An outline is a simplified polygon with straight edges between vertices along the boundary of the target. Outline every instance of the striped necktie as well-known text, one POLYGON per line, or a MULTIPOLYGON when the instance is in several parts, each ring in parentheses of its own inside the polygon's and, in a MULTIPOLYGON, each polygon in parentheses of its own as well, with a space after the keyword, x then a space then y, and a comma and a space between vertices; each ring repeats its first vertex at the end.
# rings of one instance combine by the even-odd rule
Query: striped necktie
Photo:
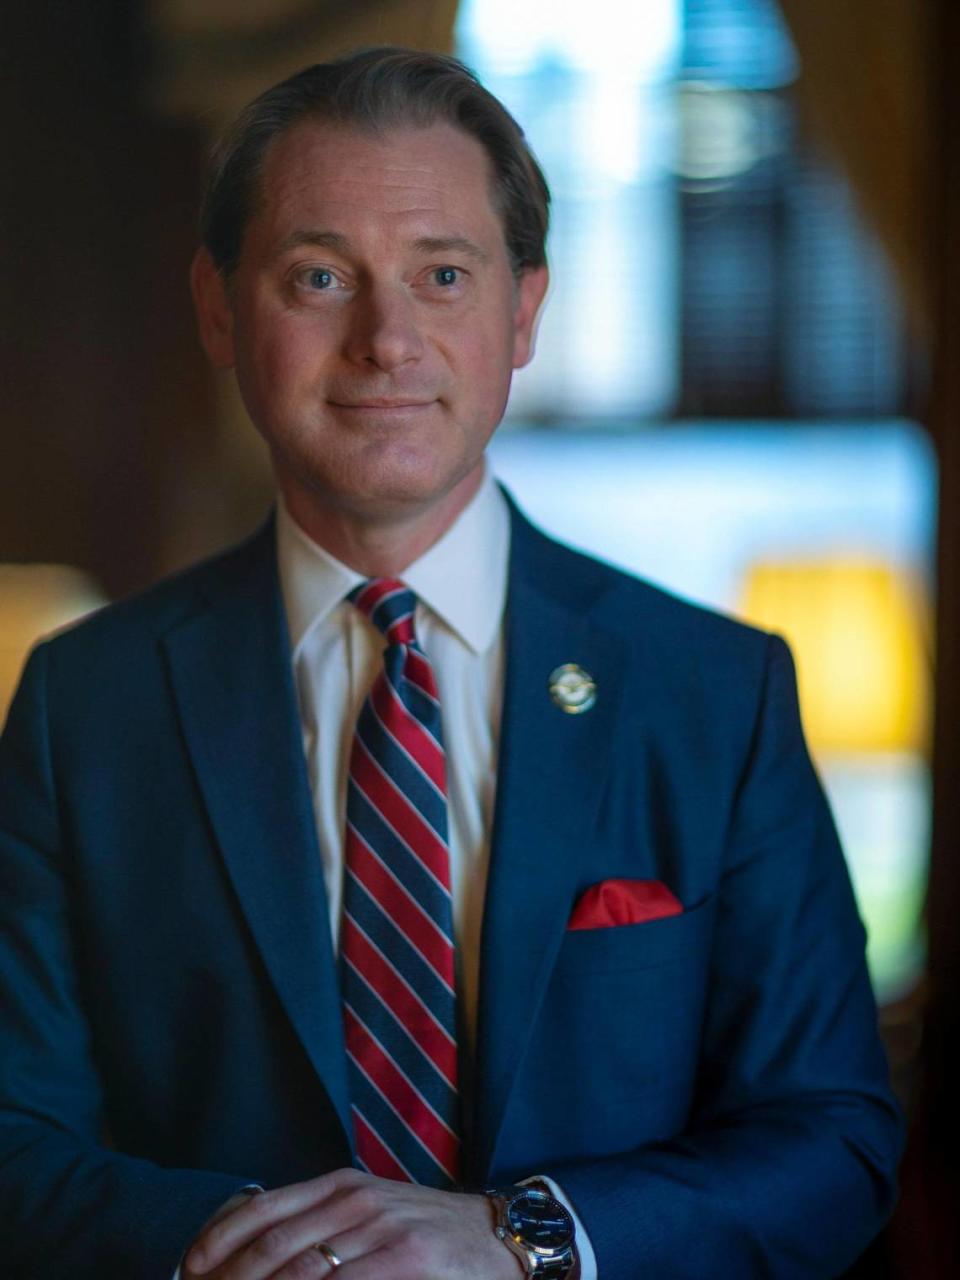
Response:
POLYGON ((343 1007, 357 1153, 362 1166, 377 1176, 446 1188, 459 1181, 460 1158, 453 937, 445 766, 437 688, 432 668, 416 640, 413 621, 416 597, 401 581, 372 578, 348 597, 385 636, 384 664, 361 710, 351 753, 347 794, 343 907, 340 946, 343 1007))

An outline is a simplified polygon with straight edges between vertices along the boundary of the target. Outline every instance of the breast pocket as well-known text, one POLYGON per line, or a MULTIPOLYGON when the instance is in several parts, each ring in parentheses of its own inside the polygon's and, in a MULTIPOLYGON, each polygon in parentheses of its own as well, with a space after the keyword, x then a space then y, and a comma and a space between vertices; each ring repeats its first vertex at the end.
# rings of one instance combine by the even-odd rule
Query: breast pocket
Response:
POLYGON ((562 941, 555 971, 556 978, 573 978, 579 973, 598 975, 655 968, 677 963, 699 966, 705 964, 715 916, 715 898, 711 896, 681 914, 636 924, 590 929, 568 930, 562 941))
POLYGON ((644 923, 566 933, 540 1011, 523 1070, 529 1081, 550 1080, 550 1108, 541 1115, 529 1100, 537 1095, 532 1087, 526 1092, 525 1124, 539 1124, 544 1155, 559 1159, 574 1151, 606 1156, 669 1137, 682 1130, 692 1105, 709 974, 716 899, 711 897, 678 915, 644 923))

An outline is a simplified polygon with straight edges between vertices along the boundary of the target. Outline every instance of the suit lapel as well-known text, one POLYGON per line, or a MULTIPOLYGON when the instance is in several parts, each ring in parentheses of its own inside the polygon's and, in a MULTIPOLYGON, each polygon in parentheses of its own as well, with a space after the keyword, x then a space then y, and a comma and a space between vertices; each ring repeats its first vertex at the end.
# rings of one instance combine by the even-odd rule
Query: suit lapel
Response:
POLYGON ((507 617, 507 662, 493 842, 484 916, 477 1046, 477 1078, 473 1177, 482 1182, 495 1161, 497 1140, 516 1075, 566 927, 577 886, 583 882, 607 761, 614 741, 617 698, 625 658, 622 640, 590 622, 591 599, 566 583, 553 595, 548 586, 560 582, 568 554, 553 547, 515 513, 507 617), (596 679, 599 695, 593 709, 574 716, 559 709, 549 696, 549 673, 564 663, 577 663, 596 679))
POLYGON ((273 522, 233 558, 216 584, 205 609, 165 637, 172 682, 188 752, 231 881, 276 991, 337 1111, 348 1139, 352 1142, 339 990, 312 805, 303 754, 286 627, 275 564, 273 522))
MULTIPOLYGON (((621 639, 590 621, 596 578, 582 591, 565 580, 569 558, 514 514, 507 621, 507 659, 494 832, 483 925, 472 1178, 479 1183, 491 1169, 513 1082, 553 967, 577 888, 584 882, 606 763, 615 738, 616 695, 625 659, 621 639), (548 677, 557 665, 576 662, 597 679, 596 707, 580 716, 563 713, 549 697, 548 677)), ((164 637, 173 689, 188 752, 229 877, 274 987, 338 1113, 348 1142, 353 1143, 339 989, 312 804, 303 755, 286 626, 275 565, 273 523, 228 563, 202 609, 164 637)))

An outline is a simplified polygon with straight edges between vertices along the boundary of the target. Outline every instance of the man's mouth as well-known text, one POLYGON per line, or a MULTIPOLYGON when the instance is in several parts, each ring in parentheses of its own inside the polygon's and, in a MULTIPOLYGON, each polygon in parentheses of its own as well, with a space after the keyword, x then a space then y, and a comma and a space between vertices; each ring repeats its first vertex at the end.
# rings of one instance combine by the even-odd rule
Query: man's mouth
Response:
POLYGON ((385 398, 365 398, 365 399, 346 401, 330 401, 335 407, 347 409, 366 410, 391 410, 414 409, 427 407, 435 401, 430 399, 385 398))

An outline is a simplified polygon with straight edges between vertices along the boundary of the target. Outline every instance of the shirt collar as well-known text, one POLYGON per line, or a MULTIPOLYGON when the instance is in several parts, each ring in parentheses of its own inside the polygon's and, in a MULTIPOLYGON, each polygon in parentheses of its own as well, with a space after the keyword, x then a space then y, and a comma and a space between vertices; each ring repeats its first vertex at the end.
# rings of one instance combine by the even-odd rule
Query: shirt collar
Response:
MULTIPOLYGON (((498 636, 505 607, 510 535, 509 515, 505 501, 487 466, 478 491, 450 527, 430 549, 400 575, 428 608, 442 619, 475 654, 485 652, 498 636)), ((292 647, 295 653, 308 632, 327 618, 363 577, 311 540, 290 515, 281 498, 278 502, 277 527, 278 568, 292 647)))

